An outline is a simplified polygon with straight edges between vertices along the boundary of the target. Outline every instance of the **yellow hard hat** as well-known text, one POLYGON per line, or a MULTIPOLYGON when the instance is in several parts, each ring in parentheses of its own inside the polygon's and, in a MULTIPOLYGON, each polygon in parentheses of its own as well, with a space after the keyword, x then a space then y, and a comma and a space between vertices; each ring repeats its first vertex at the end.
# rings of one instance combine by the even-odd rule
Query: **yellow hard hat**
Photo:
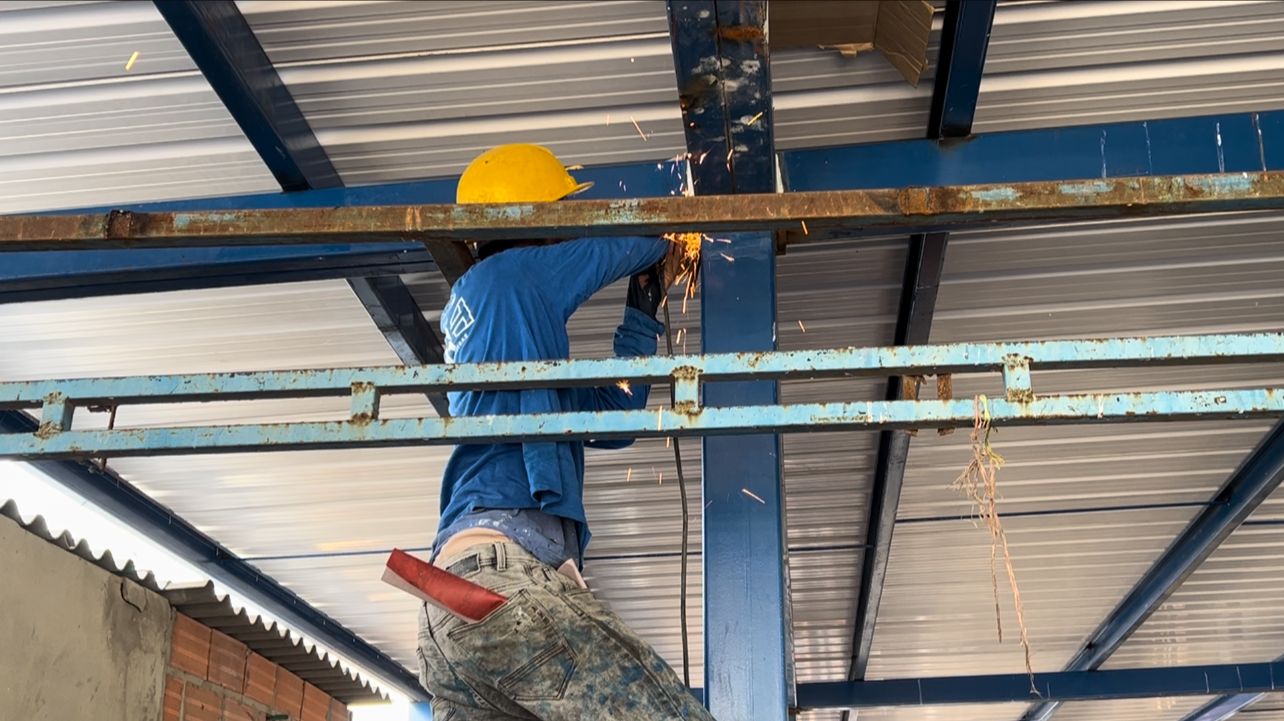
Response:
POLYGON ((591 182, 581 183, 576 181, 553 153, 543 146, 531 144, 507 144, 490 149, 473 160, 460 177, 457 188, 457 202, 461 204, 470 203, 552 202, 580 192, 592 186, 591 182))

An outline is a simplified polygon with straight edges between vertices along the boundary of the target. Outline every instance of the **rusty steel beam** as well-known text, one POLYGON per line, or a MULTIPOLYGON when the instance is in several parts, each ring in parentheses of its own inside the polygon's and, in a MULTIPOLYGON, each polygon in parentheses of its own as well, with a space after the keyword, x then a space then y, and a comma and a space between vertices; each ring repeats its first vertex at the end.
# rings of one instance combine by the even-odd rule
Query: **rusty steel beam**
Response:
POLYGON ((993 223, 1077 220, 1251 210, 1284 209, 1284 172, 1256 172, 914 188, 610 200, 585 200, 542 204, 366 206, 362 207, 146 213, 119 211, 92 215, 0 217, 0 251, 301 243, 342 241, 531 239, 692 231, 716 232, 742 230, 792 231, 797 240, 804 222, 812 239, 830 231, 942 230, 993 223))

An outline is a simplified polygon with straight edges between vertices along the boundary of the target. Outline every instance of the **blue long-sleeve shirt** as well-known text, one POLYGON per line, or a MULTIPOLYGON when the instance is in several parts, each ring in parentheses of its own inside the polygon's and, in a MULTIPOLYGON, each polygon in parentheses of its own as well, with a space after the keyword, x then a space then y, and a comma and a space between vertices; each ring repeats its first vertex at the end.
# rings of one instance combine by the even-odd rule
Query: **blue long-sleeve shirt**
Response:
MULTIPOLYGON (((578 307, 604 286, 653 266, 663 258, 669 243, 659 238, 624 237, 583 239, 544 246, 508 249, 477 264, 456 282, 441 318, 447 363, 567 359, 570 351, 566 323, 578 307)), ((576 524, 580 559, 590 537, 583 502, 584 442, 537 442, 501 444, 463 444, 456 447, 446 467, 442 485, 439 534, 463 515, 481 509, 535 509, 576 524)), ((452 416, 466 416, 639 409, 645 407, 650 387, 637 385, 629 393, 614 385, 592 388, 449 392, 448 396, 452 416)), ((654 355, 663 324, 633 308, 628 308, 613 340, 616 356, 654 355)), ((592 447, 622 448, 632 441, 589 441, 592 447)))

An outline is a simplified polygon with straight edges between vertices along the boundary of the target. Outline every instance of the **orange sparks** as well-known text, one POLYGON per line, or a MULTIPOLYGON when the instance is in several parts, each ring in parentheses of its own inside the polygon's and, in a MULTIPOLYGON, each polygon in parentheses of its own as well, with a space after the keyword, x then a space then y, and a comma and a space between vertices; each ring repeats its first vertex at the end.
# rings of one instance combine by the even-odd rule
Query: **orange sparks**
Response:
POLYGON ((746 124, 746 126, 751 126, 759 120, 763 115, 763 111, 760 111, 749 120, 746 124))
POLYGON ((763 499, 746 488, 742 488, 741 492, 747 496, 760 503, 765 505, 765 500, 763 499))
POLYGON ((129 58, 126 63, 124 67, 125 71, 130 71, 133 67, 140 56, 140 51, 134 51, 129 58))
POLYGON ((678 330, 676 341, 679 344, 683 342, 686 332, 684 328, 678 330))
POLYGON ((630 115, 630 120, 634 126, 640 136, 644 142, 648 140, 647 135, 643 131, 637 121, 630 115))
POLYGON ((657 483, 658 485, 662 485, 663 481, 663 474, 661 471, 658 475, 657 479, 657 483))
POLYGON ((718 254, 729 262, 734 262, 734 258, 729 255, 721 252, 718 254))
POLYGON ((809 232, 805 220, 800 220, 801 227, 804 234, 805 235, 809 235, 809 232))
POLYGON ((803 322, 799 319, 797 323, 803 333, 806 333, 807 331, 803 322))
POLYGON ((618 388, 624 392, 627 396, 632 397, 633 395, 629 381, 622 379, 615 384, 618 388))
POLYGON ((631 477, 633 473, 633 470, 630 466, 627 470, 626 475, 626 483, 630 481, 631 481, 631 477))
POLYGON ((665 447, 668 448, 671 446, 672 441, 672 437, 666 436, 665 439, 665 447))

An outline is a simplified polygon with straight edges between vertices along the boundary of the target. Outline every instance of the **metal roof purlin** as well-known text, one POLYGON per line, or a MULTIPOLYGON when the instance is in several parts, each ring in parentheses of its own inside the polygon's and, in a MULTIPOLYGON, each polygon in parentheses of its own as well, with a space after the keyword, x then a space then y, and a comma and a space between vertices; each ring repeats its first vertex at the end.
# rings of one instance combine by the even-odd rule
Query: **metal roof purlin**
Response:
MULTIPOLYGON (((157 8, 285 192, 342 187, 341 178, 245 18, 232 0, 155 0, 157 8)), ((351 287, 403 364, 432 363, 442 357, 442 345, 398 276, 374 278, 363 275, 347 279, 351 287)), ((459 244, 428 243, 428 250, 449 283, 458 278, 472 262, 472 256, 459 244)), ((448 415, 447 399, 438 394, 428 398, 439 415, 448 415)))
MULTIPOLYGON (((863 680, 869 660, 878 613, 909 450, 910 434, 906 431, 882 431, 880 436, 872 483, 866 532, 866 550, 859 575, 848 681, 863 680)), ((968 136, 971 132, 995 7, 994 1, 966 2, 951 0, 946 7, 927 134, 929 141, 968 136)), ((928 343, 948 240, 948 232, 911 235, 893 343, 900 345, 928 343)), ((886 399, 890 401, 903 398, 902 378, 894 377, 888 380, 886 399)))

